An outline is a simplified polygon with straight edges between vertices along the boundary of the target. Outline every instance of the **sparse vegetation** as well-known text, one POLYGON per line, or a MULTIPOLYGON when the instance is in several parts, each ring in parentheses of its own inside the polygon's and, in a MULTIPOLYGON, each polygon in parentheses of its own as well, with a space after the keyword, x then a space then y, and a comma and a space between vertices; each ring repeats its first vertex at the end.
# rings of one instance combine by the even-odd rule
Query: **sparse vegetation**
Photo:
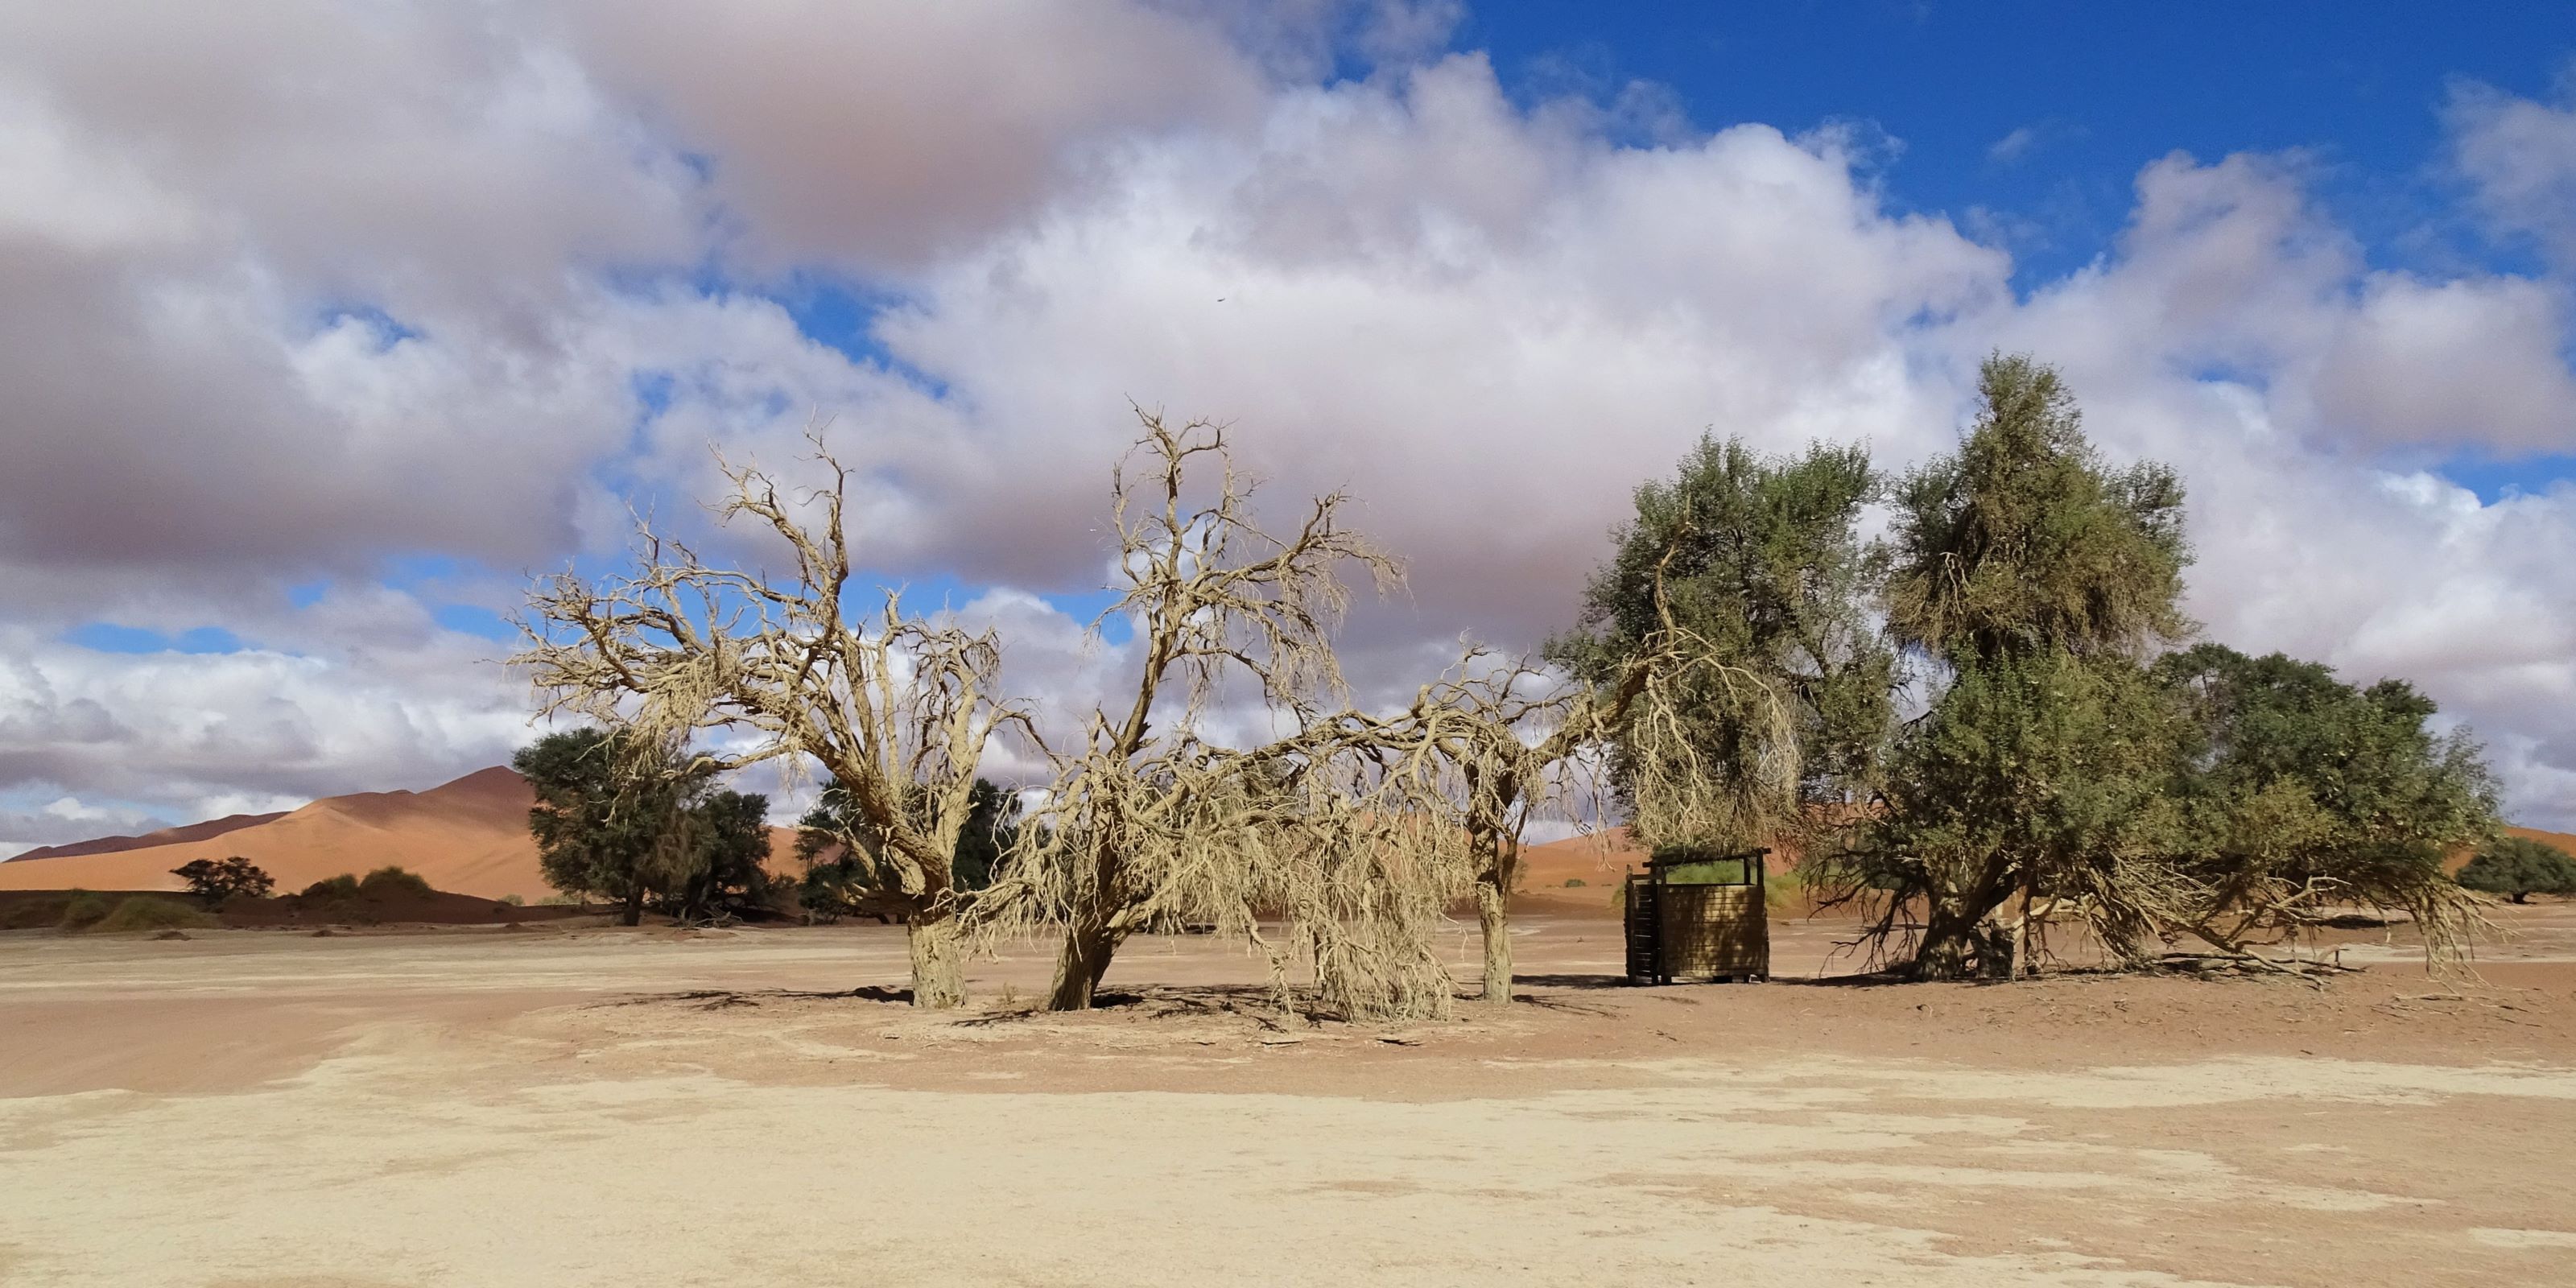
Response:
POLYGON ((342 901, 357 898, 359 891, 359 878, 354 874, 345 873, 314 882, 301 892, 300 898, 311 901, 342 901))
POLYGON ((427 880, 399 866, 389 865, 369 872, 356 883, 356 891, 360 897, 383 900, 426 897, 435 893, 427 880))
POLYGON ((112 907, 105 898, 93 893, 76 889, 71 891, 58 923, 61 929, 68 931, 81 931, 89 929, 104 920, 112 912, 112 907))
POLYGON ((147 931, 212 927, 220 924, 216 918, 199 909, 174 899, 149 895, 135 895, 125 898, 89 929, 99 933, 147 931))

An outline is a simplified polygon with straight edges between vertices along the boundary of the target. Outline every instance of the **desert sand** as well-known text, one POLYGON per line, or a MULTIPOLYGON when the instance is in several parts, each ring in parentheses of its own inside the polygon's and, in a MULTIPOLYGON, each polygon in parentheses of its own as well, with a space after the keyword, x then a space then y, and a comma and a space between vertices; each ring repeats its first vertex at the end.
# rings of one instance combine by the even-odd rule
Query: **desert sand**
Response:
MULTIPOLYGON (((178 890, 185 887, 170 871, 193 859, 247 858, 272 876, 282 894, 333 876, 395 865, 419 874, 436 889, 490 899, 513 895, 532 903, 555 893, 543 879, 527 821, 535 797, 520 776, 507 767, 491 767, 425 791, 389 791, 326 797, 284 814, 236 816, 133 837, 111 837, 41 850, 0 864, 0 890, 178 890)), ((787 827, 773 827, 773 869, 791 872, 794 835, 787 827)))
POLYGON ((1110 973, 1105 1010, 1066 1018, 1029 1011, 1047 965, 1042 945, 977 964, 967 1012, 922 1014, 889 999, 905 972, 900 929, 872 925, 702 932, 592 927, 331 936, 219 930, 184 940, 0 933, 0 1282, 34 1285, 1178 1284, 1755 1283, 1787 1285, 2567 1284, 2576 1253, 2567 1146, 2576 1139, 2576 907, 2500 909, 2517 937, 2486 950, 2481 980, 2428 981, 2401 931, 2352 933, 2347 957, 2373 966, 2329 984, 2079 975, 2005 986, 1883 985, 1826 975, 1838 924, 1783 924, 1775 984, 1619 987, 1616 924, 1599 915, 1531 915, 1520 926, 1524 1002, 1400 1030, 1282 1022, 1261 999, 1257 964, 1209 939, 1138 940, 1110 973))

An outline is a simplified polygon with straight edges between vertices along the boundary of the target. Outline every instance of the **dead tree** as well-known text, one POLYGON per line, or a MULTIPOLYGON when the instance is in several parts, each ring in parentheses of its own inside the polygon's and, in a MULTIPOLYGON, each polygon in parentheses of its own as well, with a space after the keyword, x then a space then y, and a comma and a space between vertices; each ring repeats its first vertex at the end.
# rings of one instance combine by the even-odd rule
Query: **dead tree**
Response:
POLYGON ((1109 611, 1134 621, 1138 673, 1123 711, 1096 710, 1079 744, 1060 756, 1046 803, 1033 814, 1011 880, 990 893, 986 924, 1002 934, 1061 924, 1062 940, 1049 1006, 1059 1010, 1085 1009, 1122 941, 1146 926, 1200 917, 1257 936, 1251 910, 1301 901, 1280 864, 1301 844, 1365 867, 1372 859, 1351 835, 1354 807, 1324 787, 1344 749, 1299 740, 1347 702, 1329 635, 1349 604, 1341 566, 1355 563, 1385 589, 1399 579, 1396 561, 1342 526, 1347 497, 1337 492, 1315 500, 1294 532, 1274 537, 1250 513, 1254 485, 1234 469, 1222 427, 1201 420, 1170 429, 1159 414, 1138 410, 1143 433, 1114 476, 1114 514, 1124 595, 1109 611), (1249 751, 1226 749, 1202 739, 1202 725, 1221 681, 1255 686, 1270 717, 1289 731, 1283 741, 1249 751), (1193 503, 1186 475, 1201 464, 1220 474, 1213 498, 1193 503))
POLYGON ((1388 760, 1386 808, 1409 816, 1442 818, 1445 826, 1409 838, 1426 864, 1461 866, 1476 899, 1483 953, 1483 1001, 1509 1003, 1513 972, 1508 913, 1527 826, 1550 811, 1572 818, 1597 818, 1603 804, 1597 784, 1606 754, 1626 757, 1630 828, 1644 839, 1724 845, 1765 837, 1785 818, 1794 786, 1797 746, 1781 695, 1750 673, 1723 663, 1696 636, 1671 624, 1667 623, 1602 686, 1556 686, 1526 658, 1498 664, 1472 645, 1453 670, 1422 690, 1411 709, 1375 727, 1374 753, 1388 760), (1753 729, 1747 742, 1774 750, 1751 766, 1718 766, 1697 752, 1690 726, 1713 719, 1741 721, 1753 729))
POLYGON ((866 834, 842 839, 877 858, 906 914, 915 1006, 951 1007, 964 1001, 963 962, 952 863, 982 756, 995 733, 1014 726, 1034 737, 1022 706, 996 695, 1000 653, 996 637, 905 614, 895 593, 887 593, 872 625, 851 625, 846 594, 852 565, 843 522, 849 473, 811 432, 807 436, 831 485, 798 500, 822 506, 818 524, 801 523, 774 479, 756 469, 723 464, 734 492, 717 510, 721 522, 747 517, 765 525, 795 555, 792 578, 711 567, 689 546, 640 523, 634 570, 593 581, 568 570, 533 588, 524 647, 511 661, 533 680, 544 713, 568 712, 633 729, 648 743, 685 742, 714 729, 737 734, 732 750, 699 752, 698 765, 723 771, 775 760, 795 774, 819 763, 866 834))

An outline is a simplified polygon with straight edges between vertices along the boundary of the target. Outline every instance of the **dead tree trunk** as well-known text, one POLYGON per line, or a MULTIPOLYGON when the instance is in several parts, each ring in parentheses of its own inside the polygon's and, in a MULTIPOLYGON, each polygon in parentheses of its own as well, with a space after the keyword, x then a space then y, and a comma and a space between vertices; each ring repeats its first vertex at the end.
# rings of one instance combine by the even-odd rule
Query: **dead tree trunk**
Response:
POLYGON ((907 937, 913 986, 913 1006, 943 1010, 962 1005, 966 999, 963 971, 964 953, 955 916, 943 910, 935 913, 922 913, 907 919, 907 937))
POLYGON ((1491 1004, 1508 1004, 1512 997, 1514 967, 1509 922, 1508 903, 1517 864, 1516 847, 1504 847, 1478 879, 1477 894, 1484 967, 1482 1001, 1491 1004))
POLYGON ((1069 925, 1061 947, 1048 1009, 1060 1011, 1088 1009, 1114 954, 1117 938, 1107 925, 1097 917, 1082 917, 1069 925))

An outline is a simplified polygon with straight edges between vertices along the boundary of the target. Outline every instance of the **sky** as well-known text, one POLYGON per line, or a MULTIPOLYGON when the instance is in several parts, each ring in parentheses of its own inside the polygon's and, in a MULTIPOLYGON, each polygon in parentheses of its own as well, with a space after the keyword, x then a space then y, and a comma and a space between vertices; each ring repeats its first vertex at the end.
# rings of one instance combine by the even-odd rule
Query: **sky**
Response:
MULTIPOLYGON (((708 446, 796 477, 802 433, 818 417, 858 473, 851 528, 873 578, 1005 635, 1007 682, 1061 718, 1117 683, 1124 644, 1084 634, 1103 601, 1106 482, 1140 405, 1225 421, 1276 503, 1347 486, 1362 528, 1409 560, 1407 591, 1354 615, 1345 650, 1363 696, 1406 695, 1469 638, 1524 650, 1563 626, 1633 487, 1710 430, 1775 450, 1855 440, 1898 469, 1955 445, 1983 355, 2027 350, 2064 372, 2106 457, 2170 461, 2191 489, 2191 613, 2217 641, 2323 660, 2352 681, 2411 678, 2485 743, 2514 821, 2576 830, 2576 13, 2559 4, 1453 3, 1433 0, 1015 0, 1011 3, 287 0, 242 7, 127 1, 0 7, 0 766, 0 853, 364 790, 425 787, 504 760, 533 734, 505 620, 536 572, 615 566, 636 512, 697 532, 720 482, 708 446)), ((702 533, 727 558, 776 558, 742 531, 702 533)))

